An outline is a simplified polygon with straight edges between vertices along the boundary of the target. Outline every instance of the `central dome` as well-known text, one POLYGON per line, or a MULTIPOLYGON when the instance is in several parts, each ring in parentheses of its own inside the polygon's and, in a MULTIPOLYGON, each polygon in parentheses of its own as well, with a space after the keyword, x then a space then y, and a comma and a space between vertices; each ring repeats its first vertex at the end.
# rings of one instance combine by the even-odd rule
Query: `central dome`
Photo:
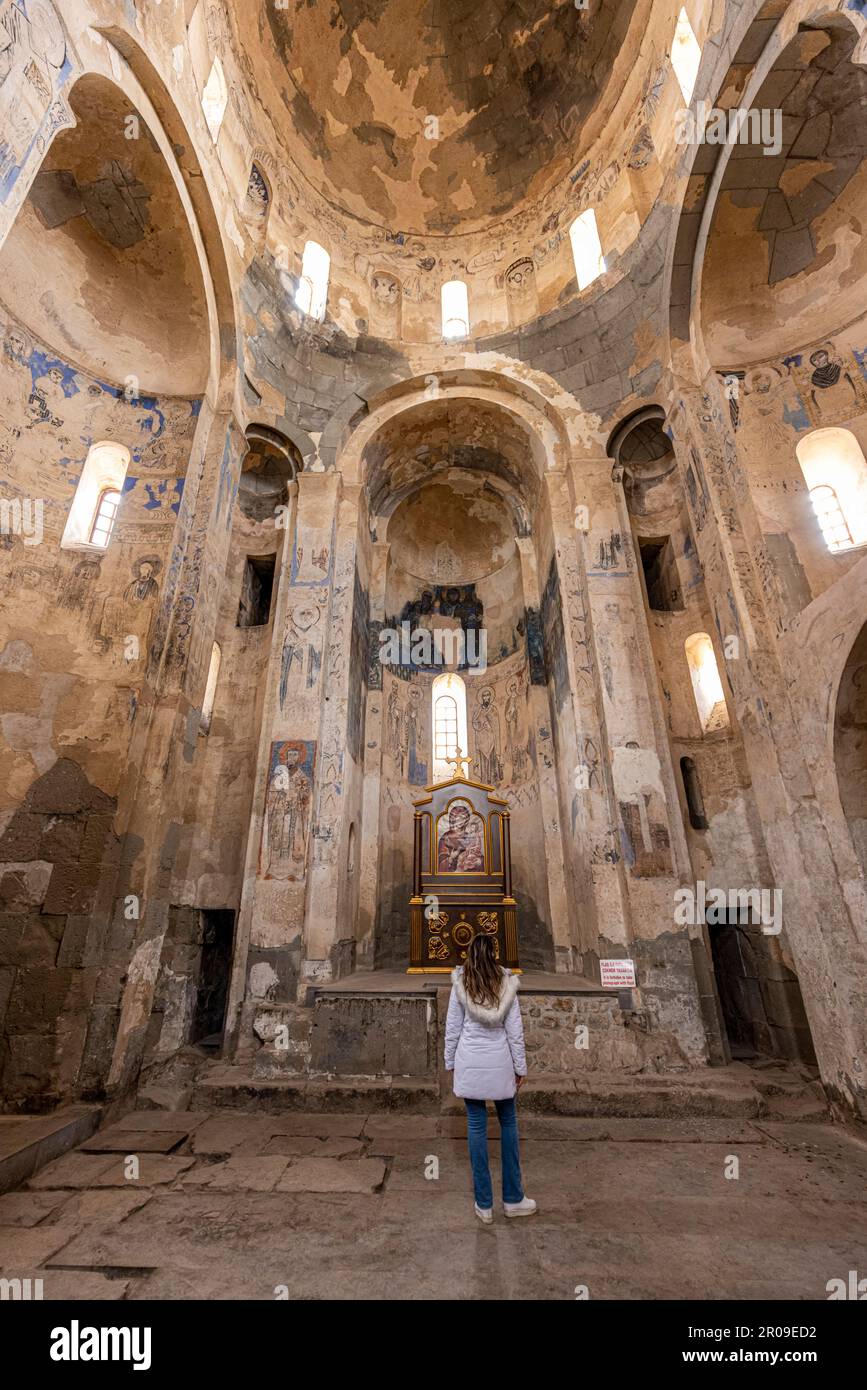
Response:
POLYGON ((290 0, 286 9, 232 0, 238 44, 278 132, 299 169, 328 200, 362 220, 396 231, 445 234, 480 228, 508 214, 528 196, 538 196, 569 171, 579 155, 588 118, 598 110, 635 8, 633 0, 596 0, 591 11, 565 0, 541 7, 527 0, 334 0, 330 3, 290 0))

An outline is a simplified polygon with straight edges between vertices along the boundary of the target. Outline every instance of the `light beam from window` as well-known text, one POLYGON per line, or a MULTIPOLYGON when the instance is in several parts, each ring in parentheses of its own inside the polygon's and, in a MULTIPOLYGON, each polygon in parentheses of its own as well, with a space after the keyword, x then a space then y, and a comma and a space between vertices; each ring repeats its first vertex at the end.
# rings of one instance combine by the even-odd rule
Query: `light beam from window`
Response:
POLYGON ((210 660, 200 722, 200 731, 206 735, 210 730, 214 707, 221 662, 221 649, 219 644, 214 641, 210 660))
POLYGON ((302 260, 301 274, 295 297, 295 304, 304 314, 317 321, 321 321, 324 317, 326 308, 330 269, 330 255, 323 247, 314 241, 308 241, 305 245, 302 260))
POLYGON ((122 445, 109 441, 101 441, 90 448, 70 508, 61 541, 61 549, 105 549, 108 545, 122 495, 130 459, 129 451, 122 445))
POLYGON ((595 216, 595 211, 591 208, 580 214, 573 222, 570 228, 570 237, 579 290, 582 290, 605 272, 606 267, 595 216))
POLYGON ((442 336, 450 341, 467 337, 469 333, 469 314, 467 286, 463 281, 453 280, 443 284, 441 290, 442 336))
POLYGON ((214 143, 217 141, 228 104, 228 88, 220 57, 214 58, 207 82, 202 93, 201 102, 209 132, 214 143))
POLYGON ((696 82, 701 60, 701 49, 685 9, 681 8, 677 21, 671 49, 672 65, 686 105, 690 105, 696 82))
POLYGON ((696 632, 686 639, 685 648, 697 708, 703 733, 727 727, 729 722, 724 693, 712 641, 706 632, 696 632))
POLYGON ((796 453, 814 510, 829 550, 836 552, 867 544, 867 461, 858 439, 852 431, 841 427, 825 427, 808 432, 796 445, 796 453))
POLYGON ((433 769, 434 779, 446 779, 456 774, 456 765, 446 760, 456 757, 459 748, 462 754, 468 754, 466 687, 461 677, 452 672, 439 675, 434 681, 432 687, 433 769))

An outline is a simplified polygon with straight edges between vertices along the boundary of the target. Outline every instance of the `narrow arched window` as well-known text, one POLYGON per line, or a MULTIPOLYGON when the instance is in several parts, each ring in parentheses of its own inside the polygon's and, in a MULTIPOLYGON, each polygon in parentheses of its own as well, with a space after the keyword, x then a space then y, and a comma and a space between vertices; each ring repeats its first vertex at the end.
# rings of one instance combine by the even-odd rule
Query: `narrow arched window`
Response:
POLYGON ((455 755, 458 747, 458 721, 457 704, 452 696, 442 695, 436 700, 434 720, 435 742, 435 755, 438 760, 442 761, 455 755))
POLYGON ((221 662, 221 647, 214 641, 210 660, 200 722, 200 732, 206 735, 209 731, 212 719, 221 662))
POLYGON ((858 439, 850 430, 838 426, 813 430, 797 443, 796 452, 812 505, 828 549, 836 553, 867 543, 867 462, 858 439))
POLYGON ((267 221, 271 203, 271 190, 267 179, 261 167, 254 160, 249 171, 247 192, 245 200, 245 215, 250 222, 254 222, 263 226, 267 221))
POLYGON ((327 300, 330 266, 330 255, 322 246, 312 240, 305 244, 302 260, 301 274, 295 297, 296 306, 304 313, 314 319, 320 321, 324 318, 327 300))
POLYGON ((707 633, 699 632, 691 635, 685 642, 685 649, 702 731, 711 732, 728 726, 729 722, 727 707, 711 638, 707 633))
POLYGON ((591 208, 580 214, 573 222, 570 228, 570 237, 579 290, 582 290, 605 272, 606 267, 596 221, 595 211, 591 208))
POLYGON ((460 751, 462 755, 467 753, 467 713, 466 690, 463 680, 454 673, 444 673, 434 680, 432 690, 433 768, 434 778, 446 778, 454 775, 458 769, 454 761, 460 751))
POLYGON ((854 544, 851 532, 842 510, 835 489, 826 483, 811 489, 809 494, 812 505, 829 551, 837 551, 851 548, 854 544))
POLYGON ((215 57, 205 86, 202 93, 201 103, 212 140, 217 141, 228 104, 228 88, 220 57, 215 57))
POLYGON ((100 494, 89 537, 90 544, 98 546, 104 549, 108 546, 115 523, 121 499, 121 493, 112 489, 106 489, 100 494))
POLYGON ((684 7, 680 9, 677 21, 671 51, 672 64, 685 104, 689 106, 694 91, 701 60, 701 49, 684 7))
POLYGON ((116 521, 130 459, 129 451, 123 446, 109 441, 102 441, 92 446, 85 461, 69 511, 61 542, 61 549, 107 548, 116 521))
POLYGON ((442 333, 444 338, 453 340, 467 337, 469 333, 469 314, 467 285, 459 279, 442 284, 441 295, 442 333))
POLYGON ((698 774, 694 761, 688 757, 681 757, 680 766, 691 828, 698 830, 707 830, 708 826, 698 774))

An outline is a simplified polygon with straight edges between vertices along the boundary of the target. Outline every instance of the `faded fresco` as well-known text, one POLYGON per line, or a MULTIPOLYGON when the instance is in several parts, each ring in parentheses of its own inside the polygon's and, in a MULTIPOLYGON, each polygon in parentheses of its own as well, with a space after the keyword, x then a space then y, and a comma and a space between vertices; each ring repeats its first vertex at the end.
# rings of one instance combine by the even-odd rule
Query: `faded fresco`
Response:
POLYGON ((68 83, 72 70, 65 32, 57 10, 51 0, 3 0, 0 10, 0 205, 7 200, 34 146, 41 142, 43 149, 53 132, 73 124, 72 114, 60 93, 68 83))
POLYGON ((272 743, 260 853, 260 872, 264 878, 297 881, 305 878, 310 827, 315 751, 314 741, 287 741, 272 743))

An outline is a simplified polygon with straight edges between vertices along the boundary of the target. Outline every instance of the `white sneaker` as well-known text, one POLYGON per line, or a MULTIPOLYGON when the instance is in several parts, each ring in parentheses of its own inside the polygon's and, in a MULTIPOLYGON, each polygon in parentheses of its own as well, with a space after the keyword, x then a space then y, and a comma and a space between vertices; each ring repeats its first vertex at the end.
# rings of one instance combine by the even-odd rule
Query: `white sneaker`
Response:
POLYGON ((512 1204, 504 1202, 504 1213, 507 1218, 531 1216, 537 1212, 537 1205, 536 1201, 525 1196, 520 1203, 512 1204))
POLYGON ((485 1209, 481 1208, 476 1204, 474 1204, 474 1211, 479 1220, 484 1224, 491 1224, 493 1221, 493 1208, 485 1209))

